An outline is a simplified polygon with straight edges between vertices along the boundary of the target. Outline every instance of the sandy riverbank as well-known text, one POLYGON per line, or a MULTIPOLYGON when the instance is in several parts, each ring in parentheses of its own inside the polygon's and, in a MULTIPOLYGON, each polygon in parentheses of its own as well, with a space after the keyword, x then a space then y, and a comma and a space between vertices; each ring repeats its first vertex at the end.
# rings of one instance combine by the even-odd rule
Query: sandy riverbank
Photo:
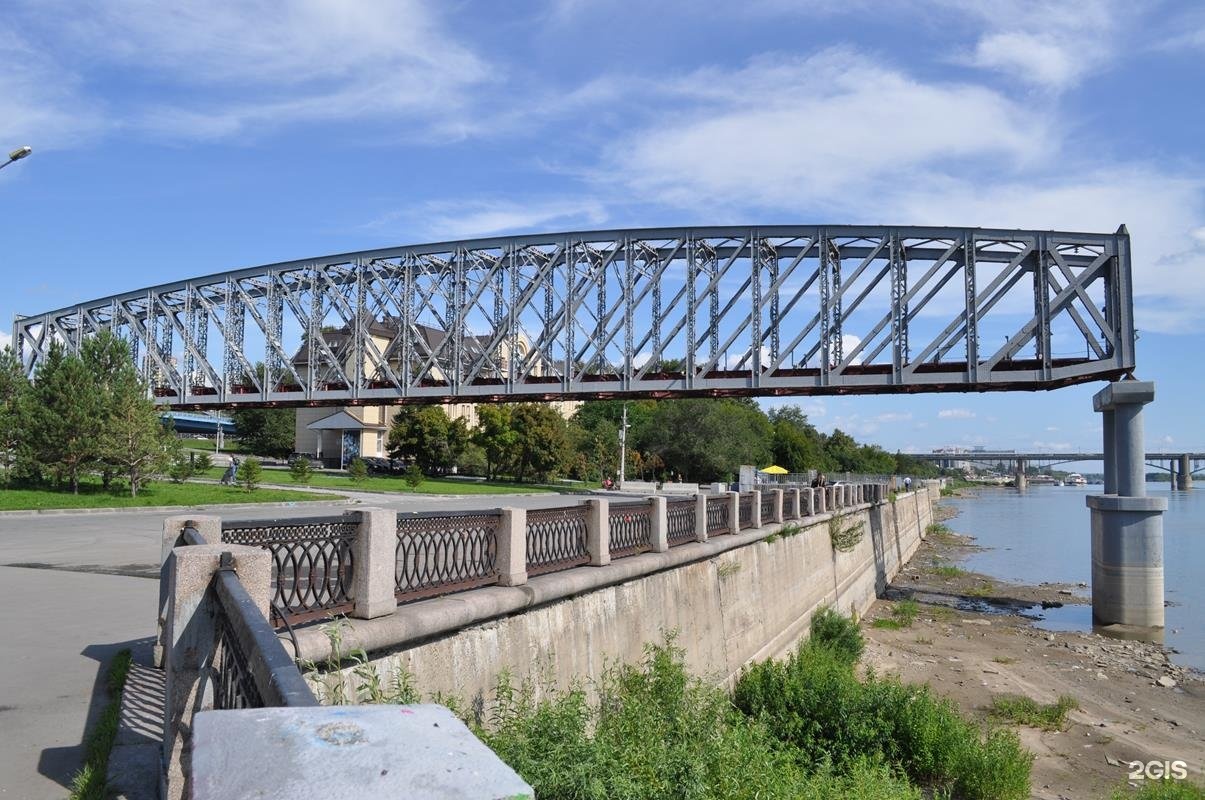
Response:
POLYGON ((1021 615, 1041 610, 1041 603, 1087 603, 1086 588, 1062 585, 1027 586, 1010 584, 979 574, 950 569, 974 544, 973 531, 960 531, 956 517, 946 523, 956 534, 930 536, 867 616, 865 662, 877 671, 899 674, 905 681, 926 682, 976 718, 986 719, 994 695, 1024 695, 1044 704, 1069 694, 1080 703, 1062 732, 1019 727, 1022 741, 1036 756, 1031 779, 1034 798, 1100 798, 1126 783, 1130 761, 1185 760, 1190 780, 1205 784, 1205 674, 1172 664, 1162 646, 1086 633, 1046 632, 1021 615), (872 627, 873 619, 891 616, 894 600, 909 596, 921 603, 919 616, 909 627, 893 630, 872 627))

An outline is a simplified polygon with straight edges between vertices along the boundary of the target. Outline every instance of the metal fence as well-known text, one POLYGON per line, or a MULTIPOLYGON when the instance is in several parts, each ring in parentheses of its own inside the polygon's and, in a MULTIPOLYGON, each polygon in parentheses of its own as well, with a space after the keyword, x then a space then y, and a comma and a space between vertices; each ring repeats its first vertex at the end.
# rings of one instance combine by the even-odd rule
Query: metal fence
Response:
POLYGON ((620 558, 651 550, 652 520, 651 505, 645 502, 610 505, 608 509, 610 537, 610 554, 612 558, 620 558))
POLYGON ((738 506, 739 516, 739 529, 743 529, 752 527, 753 521, 753 496, 752 492, 740 493, 738 506))
POLYGON ((497 531, 502 518, 500 512, 468 512, 464 513, 401 513, 397 514, 395 581, 396 596, 399 601, 412 600, 493 584, 497 579, 497 531))
POLYGON ((693 498, 688 500, 671 500, 666 503, 667 523, 667 537, 669 546, 673 547, 696 539, 696 502, 693 498))
POLYGON ((294 662, 285 651, 273 628, 261 613, 234 570, 231 553, 223 553, 212 583, 216 594, 215 640, 212 663, 214 672, 214 709, 256 708, 282 706, 317 706, 318 702, 294 662))
POLYGON ((586 507, 582 505, 573 507, 532 510, 527 512, 526 545, 526 560, 527 572, 532 576, 589 563, 587 544, 586 507))
POLYGON ((359 526, 358 514, 338 516, 246 521, 222 523, 222 542, 261 547, 272 555, 272 611, 292 624, 349 611, 352 607, 352 579, 355 565, 352 548, 359 526))
POLYGON ((774 519, 775 505, 775 494, 770 490, 766 490, 761 492, 760 501, 760 518, 763 525, 767 524, 774 519))
POLYGON ((730 532, 730 503, 727 495, 715 495, 706 497, 706 529, 708 536, 722 535, 730 532))

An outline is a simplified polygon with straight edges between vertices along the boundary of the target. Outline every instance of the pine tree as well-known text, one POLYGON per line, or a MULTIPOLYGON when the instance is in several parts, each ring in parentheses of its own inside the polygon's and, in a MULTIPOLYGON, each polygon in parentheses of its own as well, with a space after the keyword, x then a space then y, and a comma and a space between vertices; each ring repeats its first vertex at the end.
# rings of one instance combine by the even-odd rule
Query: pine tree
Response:
POLYGON ((30 387, 20 361, 10 346, 0 351, 0 467, 3 471, 2 482, 7 485, 10 479, 10 474, 16 462, 18 449, 22 439, 22 429, 24 424, 25 398, 30 387))
POLYGON ((166 466, 169 449, 165 440, 167 436, 154 403, 149 399, 145 386, 128 363, 112 381, 108 398, 109 406, 102 432, 101 453, 105 463, 120 469, 129 481, 131 497, 137 496, 138 491, 150 477, 161 472, 166 466))
POLYGON ((29 427, 28 436, 32 457, 41 469, 67 481, 73 493, 78 494, 80 478, 98 461, 102 411, 92 374, 78 356, 66 355, 60 342, 52 342, 45 359, 37 366, 28 417, 29 427))

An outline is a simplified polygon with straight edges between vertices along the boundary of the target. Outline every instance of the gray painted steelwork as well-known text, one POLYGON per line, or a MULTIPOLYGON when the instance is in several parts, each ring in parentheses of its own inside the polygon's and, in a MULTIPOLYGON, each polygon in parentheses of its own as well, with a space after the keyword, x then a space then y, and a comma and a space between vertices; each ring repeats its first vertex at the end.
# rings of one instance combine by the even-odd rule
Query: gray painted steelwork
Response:
POLYGON ((1128 375, 1135 366, 1129 233, 1123 227, 1111 234, 964 228, 800 225, 643 229, 516 236, 382 249, 247 268, 133 291, 16 319, 13 340, 28 373, 33 374, 54 340, 75 351, 84 337, 109 328, 126 338, 159 403, 178 409, 574 398, 816 394, 1044 389, 1128 375))

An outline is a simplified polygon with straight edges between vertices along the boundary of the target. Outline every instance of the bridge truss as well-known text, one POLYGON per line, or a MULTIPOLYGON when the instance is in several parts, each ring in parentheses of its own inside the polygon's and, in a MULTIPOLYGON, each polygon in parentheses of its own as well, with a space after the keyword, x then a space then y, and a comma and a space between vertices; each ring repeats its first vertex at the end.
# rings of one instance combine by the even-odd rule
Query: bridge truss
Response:
POLYGON ((1129 236, 1123 227, 1113 234, 919 227, 835 226, 767 226, 620 230, 518 236, 382 249, 229 271, 115 295, 15 320, 14 344, 31 376, 55 341, 75 351, 85 337, 108 328, 124 338, 159 402, 178 409, 576 398, 815 394, 1045 389, 1128 374, 1135 366, 1129 236))

